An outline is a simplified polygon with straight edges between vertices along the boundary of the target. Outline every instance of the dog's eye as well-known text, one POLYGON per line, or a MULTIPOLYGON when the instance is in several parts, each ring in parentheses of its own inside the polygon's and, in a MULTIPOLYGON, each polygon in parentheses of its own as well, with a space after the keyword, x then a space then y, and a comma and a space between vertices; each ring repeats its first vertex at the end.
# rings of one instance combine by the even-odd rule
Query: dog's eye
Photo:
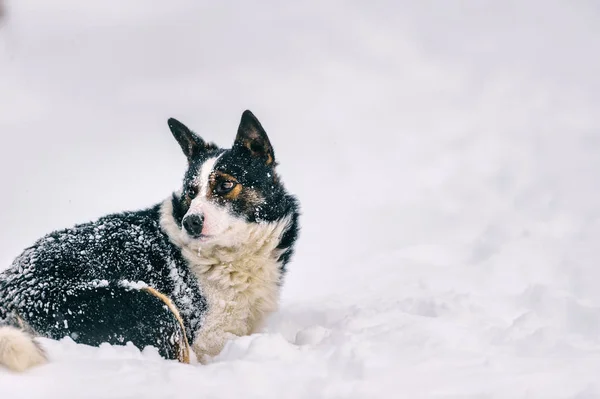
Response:
POLYGON ((197 196, 198 192, 198 187, 194 185, 190 185, 187 190, 188 196, 193 199, 194 198, 197 196))
POLYGON ((225 194, 232 190, 235 187, 236 183, 232 181, 223 181, 217 185, 215 189, 218 194, 225 194))

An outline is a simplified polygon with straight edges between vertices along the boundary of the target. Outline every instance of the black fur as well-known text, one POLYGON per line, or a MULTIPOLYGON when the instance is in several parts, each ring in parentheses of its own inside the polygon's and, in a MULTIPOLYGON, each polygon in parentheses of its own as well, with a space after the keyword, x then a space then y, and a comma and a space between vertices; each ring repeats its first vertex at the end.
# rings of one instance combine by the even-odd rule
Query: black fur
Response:
POLYGON ((25 250, 13 263, 12 267, 0 274, 0 319, 7 319, 9 314, 20 317, 40 335, 57 339, 68 336, 79 342, 95 345, 100 341, 119 343, 129 340, 138 345, 147 344, 149 331, 154 331, 157 342, 166 336, 156 332, 161 329, 172 330, 172 318, 161 317, 163 305, 148 298, 146 293, 125 293, 125 291, 140 291, 130 287, 133 283, 142 282, 168 296, 180 311, 188 338, 200 327, 201 317, 206 309, 206 301, 196 280, 189 270, 178 248, 171 243, 159 225, 159 208, 156 206, 147 210, 109 215, 91 223, 81 224, 69 229, 53 232, 25 250), (135 308, 143 303, 148 315, 140 319, 142 309, 135 308), (106 329, 108 324, 117 322, 112 335, 106 329), (92 302, 102 300, 106 301, 103 305, 90 308, 92 302), (157 319, 164 322, 156 326, 157 319))
MULTIPOLYGON (((213 143, 194 146, 194 156, 186 173, 183 184, 184 190, 180 196, 174 196, 173 206, 175 219, 180 224, 183 217, 189 208, 190 192, 194 187, 194 181, 201 166, 208 158, 221 155, 215 166, 215 170, 231 175, 247 190, 251 190, 260 195, 262 202, 257 205, 245 201, 246 197, 242 196, 227 203, 233 213, 251 223, 276 221, 287 215, 293 215, 292 229, 297 231, 293 234, 288 234, 291 245, 297 236, 299 207, 295 197, 287 193, 276 171, 275 154, 266 132, 258 120, 250 111, 246 110, 242 115, 236 138, 231 149, 227 150, 220 149, 213 143)), ((206 142, 180 122, 171 117, 169 124, 174 136, 179 141, 185 155, 189 152, 187 143, 204 143, 206 142)), ((214 201, 219 202, 218 194, 214 201)))
MULTIPOLYGON (((145 284, 170 298, 180 313, 186 335, 192 344, 207 309, 207 301, 179 248, 172 243, 160 225, 160 204, 148 209, 105 216, 95 221, 56 231, 40 239, 22 253, 9 268, 0 274, 0 323, 22 327, 23 322, 39 335, 56 339, 68 336, 78 342, 95 345, 105 342, 120 344, 130 341, 141 348, 147 345, 155 345, 164 357, 174 359, 177 352, 173 342, 181 338, 183 332, 174 316, 162 301, 141 288, 145 284)), ((174 219, 180 225, 194 194, 192 184, 199 167, 209 157, 221 155, 214 168, 235 177, 244 188, 240 196, 228 202, 215 193, 214 201, 221 201, 234 214, 251 223, 276 221, 284 217, 291 217, 291 223, 282 236, 279 244, 282 273, 291 259, 299 228, 297 199, 286 192, 275 170, 274 153, 264 130, 250 111, 243 114, 235 144, 230 150, 224 150, 211 143, 207 143, 175 119, 169 119, 169 127, 189 161, 182 191, 172 197, 174 219), (254 204, 249 198, 260 198, 260 204, 254 204)))
POLYGON ((112 344, 122 345, 131 340, 140 348, 155 346, 163 357, 170 359, 180 358, 186 338, 189 334, 184 331, 175 315, 160 298, 146 291, 121 285, 115 282, 97 286, 86 284, 71 286, 60 296, 54 298, 52 310, 47 313, 44 307, 29 308, 27 316, 17 316, 25 319, 30 323, 28 327, 37 332, 42 331, 45 336, 56 339, 68 336, 75 341, 97 346, 105 342, 112 344))
POLYGON ((247 109, 242 115, 235 142, 233 147, 247 151, 251 156, 259 159, 264 163, 275 166, 275 158, 274 151, 266 132, 256 117, 247 109))

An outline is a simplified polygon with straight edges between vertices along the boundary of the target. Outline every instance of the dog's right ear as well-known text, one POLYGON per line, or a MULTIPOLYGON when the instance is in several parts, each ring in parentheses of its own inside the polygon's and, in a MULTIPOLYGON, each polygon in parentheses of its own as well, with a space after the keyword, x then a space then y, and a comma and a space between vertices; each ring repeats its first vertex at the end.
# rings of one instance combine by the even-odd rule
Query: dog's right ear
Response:
POLYGON ((184 124, 173 118, 168 118, 168 125, 173 135, 178 142, 183 152, 186 156, 190 164, 194 158, 202 152, 207 150, 209 146, 204 140, 193 132, 186 126, 184 124))

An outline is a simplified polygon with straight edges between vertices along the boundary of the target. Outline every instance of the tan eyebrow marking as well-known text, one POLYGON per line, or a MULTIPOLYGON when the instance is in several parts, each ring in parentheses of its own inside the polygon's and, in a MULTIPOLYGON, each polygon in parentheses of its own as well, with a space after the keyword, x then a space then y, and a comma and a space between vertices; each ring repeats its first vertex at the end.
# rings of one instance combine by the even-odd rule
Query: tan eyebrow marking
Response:
POLYGON ((236 178, 231 175, 224 172, 218 171, 214 171, 211 175, 209 179, 209 188, 208 197, 214 196, 213 192, 218 182, 223 181, 230 181, 236 183, 234 188, 226 194, 221 197, 231 200, 238 198, 242 191, 243 187, 236 178))

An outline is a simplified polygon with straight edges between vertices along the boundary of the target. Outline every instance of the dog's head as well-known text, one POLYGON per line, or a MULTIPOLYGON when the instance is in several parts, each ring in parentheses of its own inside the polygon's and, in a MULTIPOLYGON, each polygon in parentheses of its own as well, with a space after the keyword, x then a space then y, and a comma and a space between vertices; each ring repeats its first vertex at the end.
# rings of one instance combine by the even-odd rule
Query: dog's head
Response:
POLYGON ((172 118, 168 121, 169 128, 181 147, 188 160, 188 169, 184 178, 182 190, 173 196, 173 216, 179 227, 189 240, 203 242, 234 243, 249 224, 279 221, 295 210, 295 200, 287 194, 276 172, 275 154, 267 134, 258 120, 249 110, 243 112, 233 146, 229 149, 222 149, 212 143, 206 142, 182 123, 172 118))

